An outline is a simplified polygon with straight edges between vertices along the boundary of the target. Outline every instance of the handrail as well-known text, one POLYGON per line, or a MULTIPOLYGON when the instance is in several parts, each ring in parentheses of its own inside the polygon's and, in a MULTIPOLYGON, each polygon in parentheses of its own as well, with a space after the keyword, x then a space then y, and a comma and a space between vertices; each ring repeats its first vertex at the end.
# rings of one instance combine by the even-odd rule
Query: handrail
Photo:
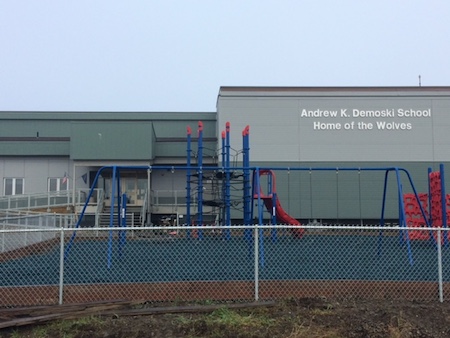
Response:
POLYGON ((83 205, 85 201, 85 197, 82 193, 90 190, 86 189, 77 189, 77 193, 74 202, 72 194, 73 190, 56 191, 52 192, 26 194, 3 196, 0 197, 0 210, 23 210, 37 208, 51 207, 69 205, 83 205))
POLYGON ((147 207, 148 201, 148 190, 146 190, 145 193, 143 203, 141 210, 140 216, 141 226, 145 226, 146 214, 147 214, 148 206, 147 207))
POLYGON ((0 197, 0 209, 7 209, 9 210, 14 209, 18 210, 23 209, 28 209, 51 206, 58 206, 67 205, 72 203, 71 191, 68 190, 64 191, 53 192, 39 193, 27 194, 19 195, 14 195, 4 196, 0 197))
POLYGON ((31 227, 45 228, 52 227, 69 227, 73 226, 74 220, 74 214, 40 213, 31 213, 27 214, 21 213, 6 213, 6 215, 0 218, 0 227, 26 227, 24 228, 31 227))

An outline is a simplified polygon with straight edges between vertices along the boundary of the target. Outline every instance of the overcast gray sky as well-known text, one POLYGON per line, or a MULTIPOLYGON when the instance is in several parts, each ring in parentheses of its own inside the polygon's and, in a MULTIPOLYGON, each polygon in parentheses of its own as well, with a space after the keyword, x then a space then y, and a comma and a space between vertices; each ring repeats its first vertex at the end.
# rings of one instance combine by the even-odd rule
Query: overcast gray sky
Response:
POLYGON ((450 86, 450 0, 381 0, 373 1, 353 0, 239 0, 216 1, 210 0, 141 0, 80 0, 74 1, 52 0, 0 0, 0 111, 18 110, 123 111, 215 111, 219 86, 416 86, 420 75, 424 86, 450 86))

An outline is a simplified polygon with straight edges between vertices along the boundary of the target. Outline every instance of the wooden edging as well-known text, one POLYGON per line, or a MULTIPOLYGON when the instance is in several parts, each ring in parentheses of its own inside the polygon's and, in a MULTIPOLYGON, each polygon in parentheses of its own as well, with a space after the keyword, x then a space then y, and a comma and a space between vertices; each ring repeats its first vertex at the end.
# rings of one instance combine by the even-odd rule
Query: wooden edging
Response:
POLYGON ((102 316, 137 316, 176 313, 200 313, 211 312, 220 308, 235 309, 274 306, 276 302, 260 302, 229 304, 203 305, 173 306, 169 307, 153 307, 137 309, 129 307, 144 303, 143 302, 129 301, 116 301, 114 302, 101 302, 48 306, 5 309, 0 311, 0 329, 30 325, 40 324, 54 320, 69 319, 75 319, 87 316, 95 315, 102 316))

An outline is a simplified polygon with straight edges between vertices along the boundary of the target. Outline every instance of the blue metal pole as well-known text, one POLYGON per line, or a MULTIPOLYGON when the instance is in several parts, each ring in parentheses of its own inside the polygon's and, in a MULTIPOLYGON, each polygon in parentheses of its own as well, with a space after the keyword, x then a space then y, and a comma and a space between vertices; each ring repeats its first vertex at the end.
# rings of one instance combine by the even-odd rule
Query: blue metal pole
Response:
POLYGON ((119 228, 121 224, 121 214, 122 198, 121 185, 120 174, 120 170, 117 170, 116 176, 117 184, 117 223, 119 228))
POLYGON ((225 232, 226 239, 229 240, 231 237, 230 231, 231 223, 231 208, 230 179, 230 123, 226 121, 226 144, 225 148, 226 158, 225 157, 226 163, 225 167, 226 179, 226 194, 225 198, 226 224, 228 228, 225 232))
MULTIPOLYGON (((200 227, 203 225, 203 171, 202 167, 203 163, 203 124, 200 120, 198 123, 198 168, 199 166, 198 173, 198 191, 197 189, 198 197, 198 205, 197 226, 200 227)), ((198 238, 203 240, 203 235, 202 230, 198 229, 198 238)))
POLYGON ((122 206, 120 214, 120 218, 121 222, 120 223, 122 228, 119 232, 119 257, 122 257, 123 251, 123 249, 126 243, 126 230, 125 230, 127 223, 127 212, 126 214, 127 208, 127 195, 124 193, 122 196, 122 206))
MULTIPOLYGON (((258 188, 258 225, 262 225, 263 223, 263 210, 260 189, 260 172, 259 168, 256 168, 256 185, 258 188)), ((264 253, 264 236, 263 229, 259 229, 258 243, 259 245, 259 262, 261 267, 264 267, 265 260, 264 253)))
POLYGON ((225 169, 226 163, 226 156, 225 152, 226 138, 225 131, 222 131, 222 141, 221 156, 222 160, 221 162, 222 166, 221 173, 221 210, 220 208, 221 216, 220 214, 221 220, 221 225, 225 225, 226 223, 225 201, 226 191, 225 169))
MULTIPOLYGON (((191 225, 191 171, 191 138, 192 130, 190 126, 187 126, 187 161, 186 176, 187 180, 186 193, 186 224, 189 228, 191 225)), ((191 238, 191 233, 188 227, 187 234, 187 238, 191 238)))
MULTIPOLYGON (((384 186, 383 193, 382 206, 380 222, 380 226, 384 228, 384 217, 386 201, 387 189, 387 185, 389 172, 388 168, 385 172, 384 186)), ((378 255, 381 255, 382 242, 383 236, 383 231, 381 228, 379 232, 378 247, 378 255)))
POLYGON ((403 232, 403 237, 406 238, 407 249, 410 265, 414 265, 414 261, 412 256, 411 245, 408 231, 407 230, 406 218, 403 200, 402 185, 401 186, 400 174, 398 169, 397 167, 395 171, 396 173, 397 185, 398 189, 399 207, 399 218, 401 222, 400 226, 402 226, 406 229, 403 232))
POLYGON ((110 218, 109 229, 110 227, 109 234, 108 243, 107 264, 108 269, 112 268, 111 267, 112 257, 112 249, 113 233, 112 226, 113 228, 114 216, 114 208, 116 196, 115 193, 116 193, 115 189, 117 170, 117 166, 113 166, 112 180, 111 189, 111 201, 110 218))
MULTIPOLYGON (((253 199, 251 195, 250 172, 249 168, 250 164, 249 145, 249 126, 247 125, 243 131, 243 149, 244 183, 244 225, 250 225, 252 222, 252 215, 251 204, 253 199)), ((250 244, 251 240, 251 229, 246 229, 244 233, 246 239, 250 244)))
POLYGON ((431 194, 432 194, 431 190, 431 186, 430 175, 432 173, 432 169, 430 166, 428 169, 428 215, 429 223, 431 224, 433 223, 432 214, 432 198, 431 194))

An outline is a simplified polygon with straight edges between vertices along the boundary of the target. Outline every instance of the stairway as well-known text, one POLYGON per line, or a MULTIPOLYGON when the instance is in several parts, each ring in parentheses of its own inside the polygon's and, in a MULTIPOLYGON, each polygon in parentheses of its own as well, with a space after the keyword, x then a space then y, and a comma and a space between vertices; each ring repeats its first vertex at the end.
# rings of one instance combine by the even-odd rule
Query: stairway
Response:
MULTIPOLYGON (((139 207, 134 208, 132 207, 128 207, 126 215, 126 227, 135 227, 141 225, 140 216, 140 212, 141 208, 139 207)), ((105 206, 99 218, 99 227, 110 227, 110 218, 111 206, 105 206)), ((113 226, 118 228, 118 221, 117 210, 115 207, 114 211, 113 226)))

